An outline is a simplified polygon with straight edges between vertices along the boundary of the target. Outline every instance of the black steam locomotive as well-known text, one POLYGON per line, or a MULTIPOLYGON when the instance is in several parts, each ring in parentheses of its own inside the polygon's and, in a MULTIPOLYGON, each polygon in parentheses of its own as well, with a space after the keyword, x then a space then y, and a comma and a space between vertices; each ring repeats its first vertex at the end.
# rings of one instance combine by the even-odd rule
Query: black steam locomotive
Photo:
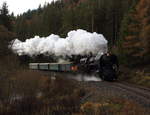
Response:
POLYGON ((78 69, 81 73, 94 74, 98 76, 102 79, 108 81, 110 81, 117 80, 118 76, 118 74, 119 66, 117 56, 114 55, 109 53, 103 54, 99 53, 99 54, 95 56, 91 56, 93 55, 91 54, 83 58, 78 57, 73 61, 77 64, 78 68, 78 69))

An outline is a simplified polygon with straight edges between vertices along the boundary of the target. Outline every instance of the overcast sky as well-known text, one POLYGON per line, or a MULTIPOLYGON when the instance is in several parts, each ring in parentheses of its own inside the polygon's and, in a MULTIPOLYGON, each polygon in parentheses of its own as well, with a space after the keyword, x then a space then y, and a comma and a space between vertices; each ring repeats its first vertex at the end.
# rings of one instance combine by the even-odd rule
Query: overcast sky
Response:
POLYGON ((0 0, 0 7, 1 7, 3 2, 6 1, 8 6, 9 12, 11 12, 9 13, 14 12, 15 15, 25 12, 29 9, 34 9, 38 8, 38 7, 41 3, 42 7, 45 3, 49 3, 54 0, 0 0))

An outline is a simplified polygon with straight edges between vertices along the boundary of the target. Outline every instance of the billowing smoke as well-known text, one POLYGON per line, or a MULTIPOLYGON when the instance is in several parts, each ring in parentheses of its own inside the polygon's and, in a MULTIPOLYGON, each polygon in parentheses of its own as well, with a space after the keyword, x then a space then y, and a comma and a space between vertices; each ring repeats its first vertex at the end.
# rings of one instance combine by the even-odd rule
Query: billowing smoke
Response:
POLYGON ((72 78, 78 81, 103 81, 99 78, 101 77, 97 77, 93 75, 89 76, 91 75, 87 76, 89 75, 78 75, 74 77, 71 76, 72 78))
POLYGON ((13 41, 12 47, 11 47, 13 51, 19 55, 24 55, 35 56, 40 54, 47 55, 65 56, 78 55, 85 55, 91 53, 96 54, 99 52, 106 52, 107 50, 107 41, 102 34, 99 34, 95 32, 93 33, 88 32, 84 30, 78 29, 79 30, 75 30, 71 31, 68 33, 66 38, 61 38, 60 36, 52 34, 50 36, 46 37, 42 37, 36 36, 33 38, 28 39, 24 42, 21 41, 17 39, 13 41))

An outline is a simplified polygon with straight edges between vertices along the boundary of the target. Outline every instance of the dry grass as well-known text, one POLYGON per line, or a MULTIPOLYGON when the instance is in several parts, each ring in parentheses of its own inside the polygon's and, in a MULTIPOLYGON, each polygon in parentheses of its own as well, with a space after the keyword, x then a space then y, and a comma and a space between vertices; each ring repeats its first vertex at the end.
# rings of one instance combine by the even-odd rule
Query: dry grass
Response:
POLYGON ((123 66, 121 66, 120 69, 120 73, 119 78, 121 81, 125 81, 130 82, 130 83, 144 86, 150 88, 150 66, 138 67, 134 68, 130 68, 123 66))
POLYGON ((147 115, 149 114, 145 111, 146 110, 142 108, 136 104, 133 103, 127 100, 120 99, 114 98, 116 99, 105 100, 107 102, 96 102, 98 103, 91 102, 87 102, 81 105, 81 110, 82 115, 147 115))
POLYGON ((150 88, 150 73, 139 70, 135 72, 135 77, 131 79, 131 81, 139 85, 142 85, 150 88))
POLYGON ((0 114, 10 115, 30 115, 28 114, 36 115, 40 115, 59 114, 63 114, 77 112, 80 110, 80 100, 84 95, 85 93, 83 89, 82 89, 72 81, 67 79, 65 79, 60 76, 55 79, 55 80, 50 78, 52 77, 46 75, 41 72, 24 70, 20 70, 7 79, 5 81, 2 92, 0 104, 0 114))

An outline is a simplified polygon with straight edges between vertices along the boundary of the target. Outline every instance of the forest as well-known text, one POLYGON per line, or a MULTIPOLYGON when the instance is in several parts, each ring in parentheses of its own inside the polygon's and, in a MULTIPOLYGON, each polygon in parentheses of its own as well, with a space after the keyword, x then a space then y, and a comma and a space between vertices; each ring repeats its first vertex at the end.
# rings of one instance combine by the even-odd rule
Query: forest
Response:
MULTIPOLYGON (((14 16, 12 12, 11 16, 8 11, 7 4, 4 4, 1 10, 0 21, 1 27, 1 31, 7 32, 2 34, 6 35, 12 34, 10 40, 14 36, 18 38, 23 41, 28 38, 34 37, 36 35, 43 36, 45 37, 51 34, 57 34, 63 36, 67 35, 65 34, 71 30, 84 29, 90 32, 95 32, 103 34, 108 41, 110 49, 117 50, 118 55, 120 54, 124 60, 130 61, 132 63, 132 59, 136 59, 135 64, 140 63, 147 63, 149 59, 149 11, 149 4, 148 0, 107 0, 93 0, 95 1, 87 0, 58 0, 60 1, 53 2, 42 7, 41 8, 41 4, 37 10, 30 10, 20 15, 14 16), (132 57, 128 60, 128 56, 132 57)), ((10 41, 4 40, 6 43, 10 41)))
MULTIPOLYGON (((0 7, 0 95, 0 103, 0 108, 2 108, 1 101, 10 96, 9 91, 12 91, 12 87, 13 88, 20 93, 26 94, 17 87, 22 85, 17 80, 20 74, 23 76, 32 76, 30 72, 26 72, 25 65, 20 62, 19 57, 10 50, 12 40, 16 38, 24 42, 27 38, 31 38, 38 34, 41 37, 45 37, 51 34, 57 34, 63 37, 71 30, 82 29, 86 30, 90 32, 96 32, 104 35, 108 41, 109 49, 118 56, 122 71, 121 75, 123 80, 128 78, 130 82, 132 82, 150 87, 149 81, 150 79, 149 75, 150 55, 150 0, 59 0, 48 4, 46 4, 43 6, 39 5, 38 9, 33 10, 29 10, 22 14, 15 16, 9 13, 9 7, 5 1, 0 7), (1 88, 4 87, 8 90, 8 92, 1 88), (18 84, 13 87, 14 83, 18 83, 18 84), (128 71, 129 76, 125 76, 128 71), (13 73, 16 77, 12 76, 13 73)), ((65 91, 69 96, 72 92, 72 97, 70 97, 70 100, 76 100, 83 94, 82 89, 79 89, 78 94, 74 98, 73 92, 64 89, 64 93, 65 91)), ((35 83, 32 86, 29 81, 33 82, 32 77, 27 80, 29 78, 22 77, 26 81, 25 83, 36 89, 39 88, 39 83, 35 83)), ((42 84, 40 84, 40 88, 45 91, 45 89, 50 90, 48 85, 42 87, 41 85, 51 82, 45 78, 38 77, 41 81, 43 80, 42 84)), ((48 96, 54 96, 46 92, 45 97, 45 101, 48 96)), ((0 112, 7 111, 10 115, 9 110, 10 108, 6 108, 0 112)), ((33 95, 33 90, 35 89, 30 89, 30 94, 33 95)), ((55 87, 52 83, 52 87, 57 88, 53 90, 55 90, 62 85, 55 87)), ((41 107, 43 103, 36 101, 41 107)), ((32 96, 31 103, 35 101, 32 96)), ((32 107, 38 108, 36 104, 32 107)), ((38 74, 34 72, 33 76, 36 75, 38 74)), ((28 90, 24 88, 24 92, 28 90)), ((76 87, 72 86, 73 90, 76 87)), ((52 100, 49 104, 52 104, 52 100)), ((44 107, 47 107, 46 103, 44 107)), ((59 80, 57 82, 61 83, 59 80)), ((60 93, 56 91, 56 93, 60 93)), ((15 106, 19 107, 18 105, 15 106)))

